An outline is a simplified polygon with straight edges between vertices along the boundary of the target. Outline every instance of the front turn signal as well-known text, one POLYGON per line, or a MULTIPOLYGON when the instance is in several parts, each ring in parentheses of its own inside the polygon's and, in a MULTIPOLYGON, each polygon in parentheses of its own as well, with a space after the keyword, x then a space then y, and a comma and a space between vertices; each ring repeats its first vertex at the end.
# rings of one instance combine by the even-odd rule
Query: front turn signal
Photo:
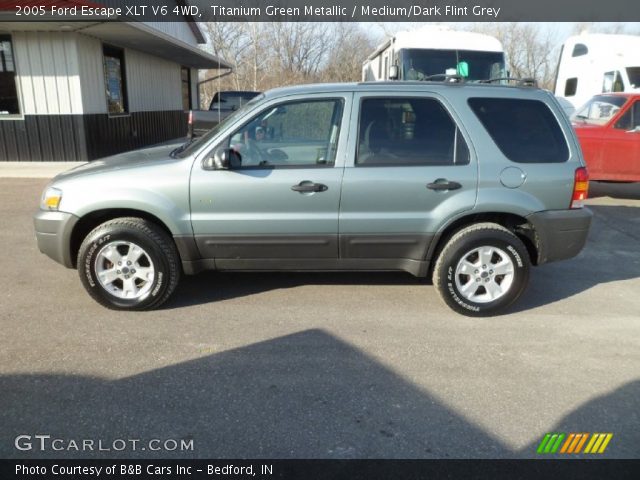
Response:
POLYGON ((62 191, 56 188, 50 187, 45 190, 42 197, 40 208, 45 210, 58 211, 62 196, 62 191))

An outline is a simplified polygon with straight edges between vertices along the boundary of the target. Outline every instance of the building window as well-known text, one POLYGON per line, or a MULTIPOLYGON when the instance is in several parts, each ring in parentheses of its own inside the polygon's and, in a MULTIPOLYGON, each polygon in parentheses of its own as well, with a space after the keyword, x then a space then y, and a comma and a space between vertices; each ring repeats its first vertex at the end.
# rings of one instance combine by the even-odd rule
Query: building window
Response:
POLYGON ((11 115, 20 114, 14 61, 11 38, 9 35, 0 35, 0 115, 11 115))
POLYGON ((128 102, 126 88, 126 81, 124 55, 124 50, 115 47, 104 45, 103 47, 104 69, 107 106, 109 114, 122 114, 128 112, 128 102))
POLYGON ((191 110, 191 98, 192 94, 191 83, 191 73, 189 68, 185 67, 181 67, 181 76, 182 98, 183 110, 191 110))

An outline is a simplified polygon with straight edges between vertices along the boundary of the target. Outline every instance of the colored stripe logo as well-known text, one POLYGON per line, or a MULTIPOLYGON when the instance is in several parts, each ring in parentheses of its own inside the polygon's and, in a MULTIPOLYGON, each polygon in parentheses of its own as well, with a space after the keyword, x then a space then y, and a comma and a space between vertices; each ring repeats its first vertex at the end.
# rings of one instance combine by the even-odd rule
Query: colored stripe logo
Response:
POLYGON ((600 454, 604 453, 614 435, 611 433, 571 433, 567 434, 563 433, 547 433, 542 440, 537 449, 537 454, 577 454, 581 453, 590 454, 600 454))

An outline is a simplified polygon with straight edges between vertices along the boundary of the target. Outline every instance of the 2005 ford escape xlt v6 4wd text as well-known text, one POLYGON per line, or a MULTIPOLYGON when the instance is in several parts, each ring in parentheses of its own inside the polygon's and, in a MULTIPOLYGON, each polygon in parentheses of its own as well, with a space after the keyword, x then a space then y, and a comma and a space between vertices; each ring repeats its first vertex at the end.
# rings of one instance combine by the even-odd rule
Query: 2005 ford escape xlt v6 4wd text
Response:
POLYGON ((57 176, 46 188, 35 222, 39 250, 65 266, 78 269, 82 283, 93 298, 109 308, 138 310, 158 307, 170 297, 182 274, 194 274, 203 270, 403 270, 418 276, 430 276, 442 299, 458 313, 475 316, 495 314, 516 301, 528 282, 530 266, 575 256, 584 246, 592 214, 581 206, 589 183, 578 143, 568 121, 551 93, 534 88, 456 83, 378 83, 314 85, 277 89, 261 94, 201 138, 180 147, 156 147, 93 162, 57 176))

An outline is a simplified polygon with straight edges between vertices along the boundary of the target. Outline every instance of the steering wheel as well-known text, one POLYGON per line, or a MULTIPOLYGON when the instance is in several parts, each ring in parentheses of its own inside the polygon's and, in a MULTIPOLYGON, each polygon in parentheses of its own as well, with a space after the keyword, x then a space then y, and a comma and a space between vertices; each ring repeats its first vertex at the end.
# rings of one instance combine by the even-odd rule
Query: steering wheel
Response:
POLYGON ((246 150, 246 154, 259 165, 263 165, 269 161, 268 157, 266 152, 261 149, 256 141, 252 139, 247 139, 245 143, 246 150))

